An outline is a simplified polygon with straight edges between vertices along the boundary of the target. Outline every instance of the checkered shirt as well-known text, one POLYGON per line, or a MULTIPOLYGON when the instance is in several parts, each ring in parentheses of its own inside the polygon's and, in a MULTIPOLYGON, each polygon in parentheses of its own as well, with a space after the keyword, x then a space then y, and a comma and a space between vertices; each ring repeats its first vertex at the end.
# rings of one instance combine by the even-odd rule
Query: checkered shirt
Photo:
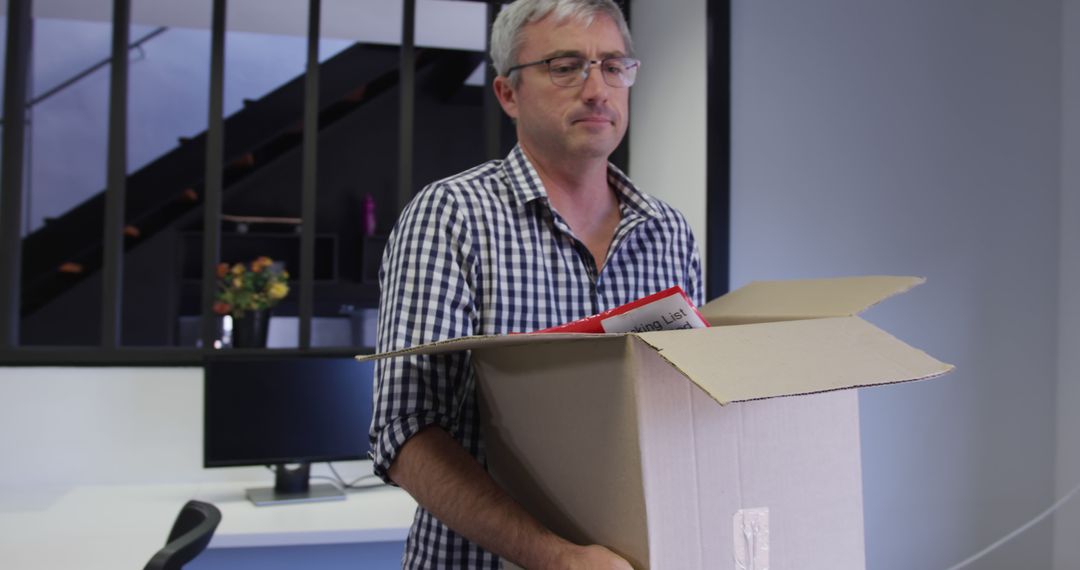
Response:
MULTIPOLYGON (((385 250, 380 271, 381 293, 376 350, 383 352, 460 336, 531 331, 554 326, 604 311, 677 284, 699 305, 703 299, 699 255, 689 225, 677 210, 637 189, 619 169, 609 165, 608 180, 620 200, 621 217, 603 269, 598 273, 592 255, 548 201, 542 182, 519 146, 504 159, 489 162, 425 187, 402 213, 385 250)), ((405 440, 429 425, 439 425, 484 464, 470 352, 446 355, 402 357, 376 362, 375 410, 370 434, 375 473, 388 482, 388 470, 405 440)), ((405 549, 403 568, 499 568, 499 558, 464 539, 421 507, 417 510, 405 549)))

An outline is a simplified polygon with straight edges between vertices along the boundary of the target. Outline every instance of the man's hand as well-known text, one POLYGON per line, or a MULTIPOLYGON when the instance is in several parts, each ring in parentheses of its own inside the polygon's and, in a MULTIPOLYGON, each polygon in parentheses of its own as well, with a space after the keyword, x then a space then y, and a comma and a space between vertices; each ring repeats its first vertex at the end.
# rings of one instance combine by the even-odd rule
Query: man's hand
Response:
POLYGON ((557 568, 561 570, 633 570, 632 566, 625 560, 604 547, 596 545, 582 547, 578 546, 568 550, 565 555, 558 560, 553 568, 557 568))

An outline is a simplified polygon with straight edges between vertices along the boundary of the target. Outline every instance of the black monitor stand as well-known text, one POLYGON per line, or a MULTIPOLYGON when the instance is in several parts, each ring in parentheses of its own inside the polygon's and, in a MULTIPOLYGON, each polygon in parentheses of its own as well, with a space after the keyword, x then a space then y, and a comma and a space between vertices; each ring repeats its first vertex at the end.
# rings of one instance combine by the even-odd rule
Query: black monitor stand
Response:
POLYGON ((340 500, 345 500, 345 493, 333 484, 310 484, 310 463, 305 462, 291 466, 284 464, 278 464, 274 466, 275 476, 275 487, 251 488, 247 490, 247 496, 256 506, 309 502, 340 500))

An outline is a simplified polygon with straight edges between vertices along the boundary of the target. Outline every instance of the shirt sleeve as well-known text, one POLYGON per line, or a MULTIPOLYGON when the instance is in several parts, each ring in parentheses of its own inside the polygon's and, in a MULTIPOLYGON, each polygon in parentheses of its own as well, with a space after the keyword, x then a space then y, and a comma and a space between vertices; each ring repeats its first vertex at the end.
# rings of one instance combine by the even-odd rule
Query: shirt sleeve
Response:
MULTIPOLYGON (((392 351, 434 341, 473 334, 477 317, 472 272, 473 263, 466 221, 451 192, 437 185, 424 189, 402 214, 387 243, 380 270, 380 299, 376 348, 378 352, 392 351)), ((457 432, 460 407, 472 371, 470 353, 463 352, 437 356, 423 355, 378 360, 375 367, 374 408, 370 437, 375 474, 390 484, 388 472, 402 445, 413 435, 430 425, 438 425, 452 435, 457 432)))

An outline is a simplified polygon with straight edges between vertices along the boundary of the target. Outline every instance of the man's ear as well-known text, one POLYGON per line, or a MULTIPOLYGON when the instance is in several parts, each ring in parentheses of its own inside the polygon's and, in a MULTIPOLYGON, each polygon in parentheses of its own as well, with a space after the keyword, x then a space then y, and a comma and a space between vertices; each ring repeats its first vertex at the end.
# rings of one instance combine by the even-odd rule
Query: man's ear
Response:
POLYGON ((504 111, 512 119, 516 120, 518 117, 518 112, 516 92, 509 78, 500 75, 495 78, 493 82, 492 87, 497 98, 504 111))

